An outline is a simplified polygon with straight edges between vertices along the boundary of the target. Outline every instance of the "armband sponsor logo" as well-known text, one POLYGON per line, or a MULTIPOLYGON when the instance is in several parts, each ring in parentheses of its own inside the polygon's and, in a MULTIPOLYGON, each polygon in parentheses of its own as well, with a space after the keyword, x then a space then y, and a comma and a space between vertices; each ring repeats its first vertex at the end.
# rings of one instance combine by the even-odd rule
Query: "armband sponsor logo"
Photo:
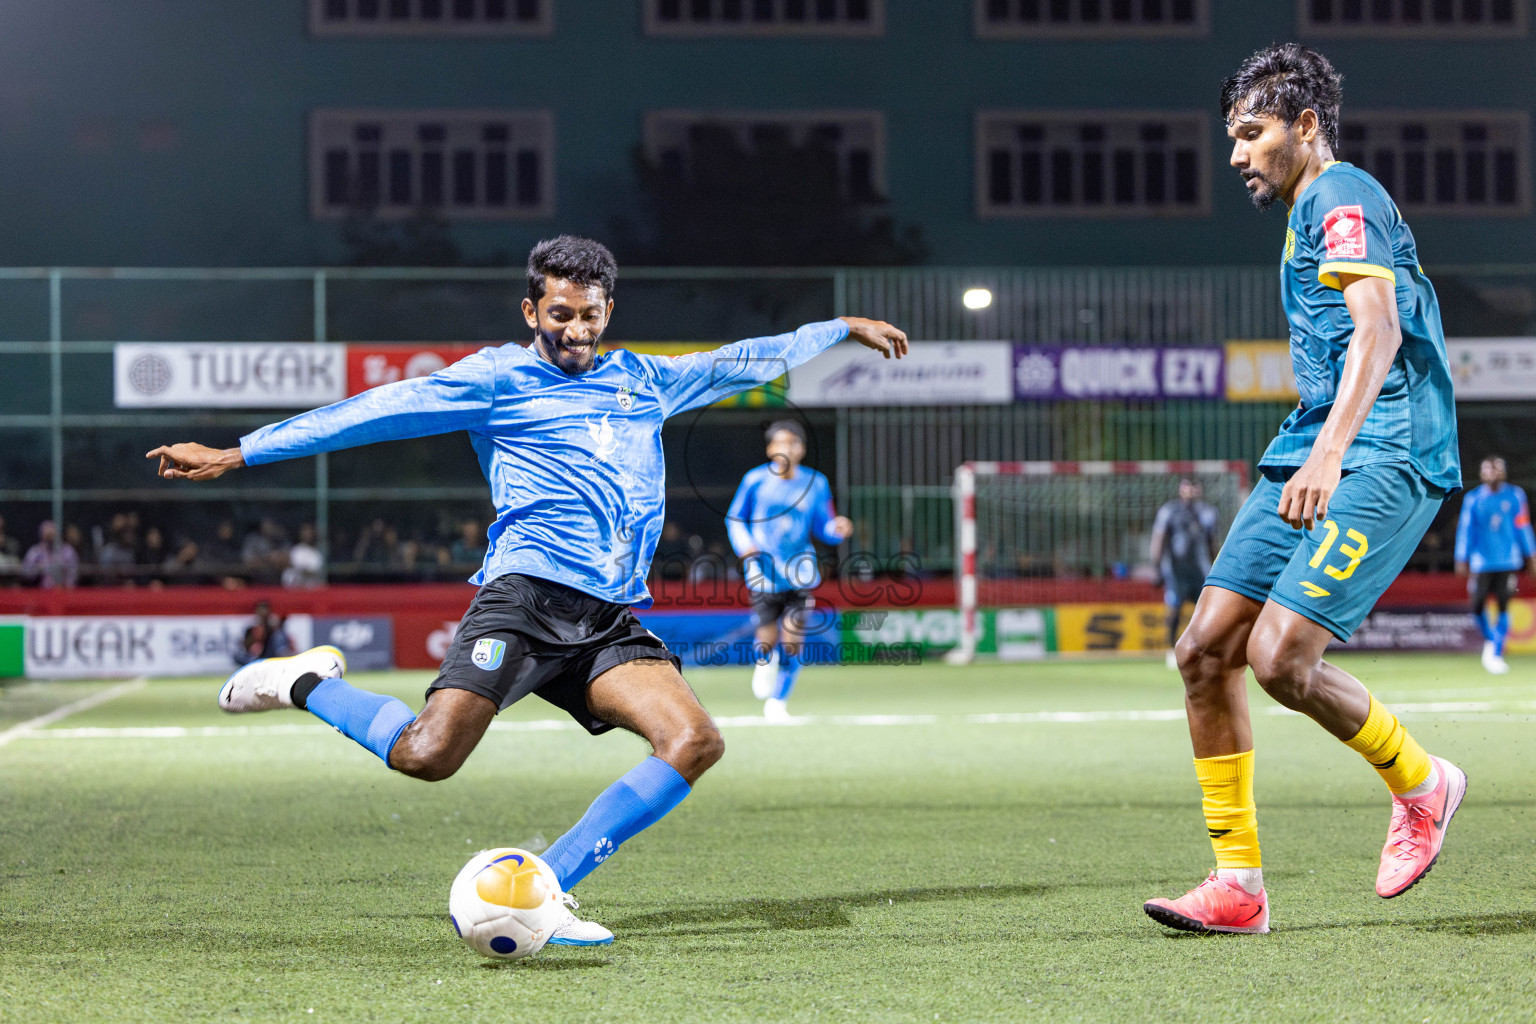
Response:
POLYGON ((1324 222, 1327 257, 1331 259, 1354 259, 1363 260, 1367 258, 1367 246, 1363 210, 1361 205, 1337 206, 1326 215, 1324 222))

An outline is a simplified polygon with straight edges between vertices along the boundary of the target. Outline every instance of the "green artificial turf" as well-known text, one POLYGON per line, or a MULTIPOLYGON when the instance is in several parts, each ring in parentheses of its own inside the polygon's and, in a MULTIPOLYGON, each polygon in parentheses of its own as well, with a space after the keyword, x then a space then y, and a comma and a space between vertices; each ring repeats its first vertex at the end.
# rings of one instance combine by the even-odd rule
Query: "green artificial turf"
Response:
MULTIPOLYGON (((1420 741, 1466 768, 1472 783, 1439 865, 1418 888, 1388 903, 1371 889, 1390 806, 1376 774, 1318 727, 1255 694, 1259 810, 1274 933, 1259 937, 1203 937, 1170 933, 1140 911, 1146 897, 1181 894, 1211 866, 1182 720, 973 722, 966 715, 1179 709, 1179 682, 1157 662, 806 669, 792 710, 810 716, 918 716, 893 724, 825 720, 783 728, 730 723, 755 711, 745 671, 694 672, 690 678, 725 727, 727 757, 669 819, 633 840, 578 888, 584 913, 618 933, 612 947, 550 949, 526 962, 488 963, 459 944, 446 920, 447 888, 459 866, 481 847, 551 842, 601 789, 647 753, 639 739, 561 729, 492 731, 458 777, 432 786, 390 774, 371 755, 328 730, 195 735, 196 729, 313 725, 297 711, 231 719, 214 708, 215 682, 156 682, 50 725, 59 737, 20 736, 0 747, 0 1021, 635 1021, 876 1020, 1496 1021, 1536 1017, 1536 664, 1491 678, 1470 658, 1362 656, 1341 659, 1386 701, 1422 707, 1402 717, 1420 741), (111 730, 169 726, 195 734, 133 738, 111 730)), ((110 685, 19 684, 0 692, 0 729, 110 685)), ((425 673, 353 678, 419 703, 425 673)), ((530 699, 501 720, 556 719, 559 712, 530 699)))

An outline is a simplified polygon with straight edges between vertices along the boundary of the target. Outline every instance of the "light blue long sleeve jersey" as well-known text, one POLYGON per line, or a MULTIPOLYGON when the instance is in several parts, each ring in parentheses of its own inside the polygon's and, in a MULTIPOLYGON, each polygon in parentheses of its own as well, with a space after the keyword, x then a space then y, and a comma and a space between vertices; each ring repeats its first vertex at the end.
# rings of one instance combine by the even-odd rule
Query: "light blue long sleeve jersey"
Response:
POLYGON ((803 326, 791 334, 745 340, 715 350, 676 357, 650 356, 619 350, 600 355, 590 371, 574 378, 519 344, 484 349, 432 375, 388 384, 245 435, 239 444, 246 464, 255 465, 379 442, 466 430, 469 434, 497 510, 483 567, 469 581, 480 585, 505 574, 518 573, 558 582, 614 603, 648 606, 652 600, 645 582, 663 522, 666 474, 660 428, 668 417, 710 404, 774 379, 847 337, 847 324, 835 320, 803 326))
POLYGON ((1468 563, 1471 573, 1520 571, 1536 552, 1536 536, 1533 532, 1526 493, 1520 487, 1507 483, 1496 490, 1485 483, 1465 495, 1458 522, 1454 555, 1455 561, 1468 563))
POLYGON ((835 515, 830 487, 824 474, 808 467, 798 466, 795 477, 786 479, 774 473, 772 464, 764 464, 749 471, 741 481, 728 512, 728 535, 738 556, 745 557, 750 550, 760 553, 747 568, 747 586, 751 591, 773 593, 812 588, 820 584, 818 561, 811 540, 813 536, 832 546, 842 539, 830 529, 835 515))

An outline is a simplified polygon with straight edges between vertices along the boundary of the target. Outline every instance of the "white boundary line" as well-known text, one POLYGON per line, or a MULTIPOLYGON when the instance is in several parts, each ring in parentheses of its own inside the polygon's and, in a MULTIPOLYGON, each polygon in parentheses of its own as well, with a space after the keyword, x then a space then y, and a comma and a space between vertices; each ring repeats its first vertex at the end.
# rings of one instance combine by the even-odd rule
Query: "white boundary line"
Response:
MULTIPOLYGON (((1167 709, 1023 712, 958 715, 921 714, 801 716, 772 721, 757 715, 717 717, 717 724, 725 729, 819 726, 857 727, 1018 724, 1083 724, 1117 722, 1184 722, 1185 709, 1167 709)), ((12 739, 158 739, 300 735, 316 735, 334 731, 329 725, 290 723, 261 726, 181 726, 51 729, 42 728, 79 710, 99 704, 145 684, 140 679, 67 706, 1 733, 0 746, 12 739)), ((1464 720, 1494 716, 1529 716, 1536 713, 1536 700, 1411 703, 1394 705, 1394 712, 1410 715, 1457 716, 1464 720)), ((492 721, 489 731, 514 733, 578 731, 580 727, 572 720, 492 721)), ((1267 717, 1290 717, 1299 714, 1274 705, 1259 712, 1267 717)))
POLYGON ((17 738, 30 738, 47 726, 78 712, 92 708, 144 687, 148 681, 145 677, 138 677, 98 693, 67 704, 42 715, 16 725, 0 733, 0 748, 17 738))

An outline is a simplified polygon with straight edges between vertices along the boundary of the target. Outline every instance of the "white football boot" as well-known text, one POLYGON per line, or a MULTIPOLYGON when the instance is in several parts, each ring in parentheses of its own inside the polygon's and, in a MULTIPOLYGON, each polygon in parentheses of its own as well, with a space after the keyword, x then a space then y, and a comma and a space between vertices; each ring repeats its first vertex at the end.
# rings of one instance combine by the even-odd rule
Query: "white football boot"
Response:
POLYGON ((764 703, 764 719, 771 722, 786 722, 793 718, 787 707, 787 700, 775 698, 769 698, 764 703))
POLYGON ((752 692, 755 699, 764 700, 772 696, 776 686, 779 663, 778 651, 776 647, 771 654, 769 660, 756 666, 752 678, 752 692))
POLYGON ((578 919, 572 911, 579 908, 579 903, 573 895, 566 893, 561 896, 563 920, 555 926, 546 945, 594 946, 611 944, 614 940, 614 933, 598 923, 578 919))
POLYGON ((1482 655, 1482 666, 1491 674, 1501 675, 1509 672, 1509 665, 1502 656, 1498 654, 1496 646, 1493 642, 1485 642, 1482 655))
POLYGON ((308 673, 315 673, 323 679, 343 676, 346 669, 346 660, 343 652, 334 646, 323 645, 292 656, 257 660, 242 667, 229 677, 219 693, 219 706, 227 713, 246 713, 294 707, 291 689, 298 678, 308 673))

